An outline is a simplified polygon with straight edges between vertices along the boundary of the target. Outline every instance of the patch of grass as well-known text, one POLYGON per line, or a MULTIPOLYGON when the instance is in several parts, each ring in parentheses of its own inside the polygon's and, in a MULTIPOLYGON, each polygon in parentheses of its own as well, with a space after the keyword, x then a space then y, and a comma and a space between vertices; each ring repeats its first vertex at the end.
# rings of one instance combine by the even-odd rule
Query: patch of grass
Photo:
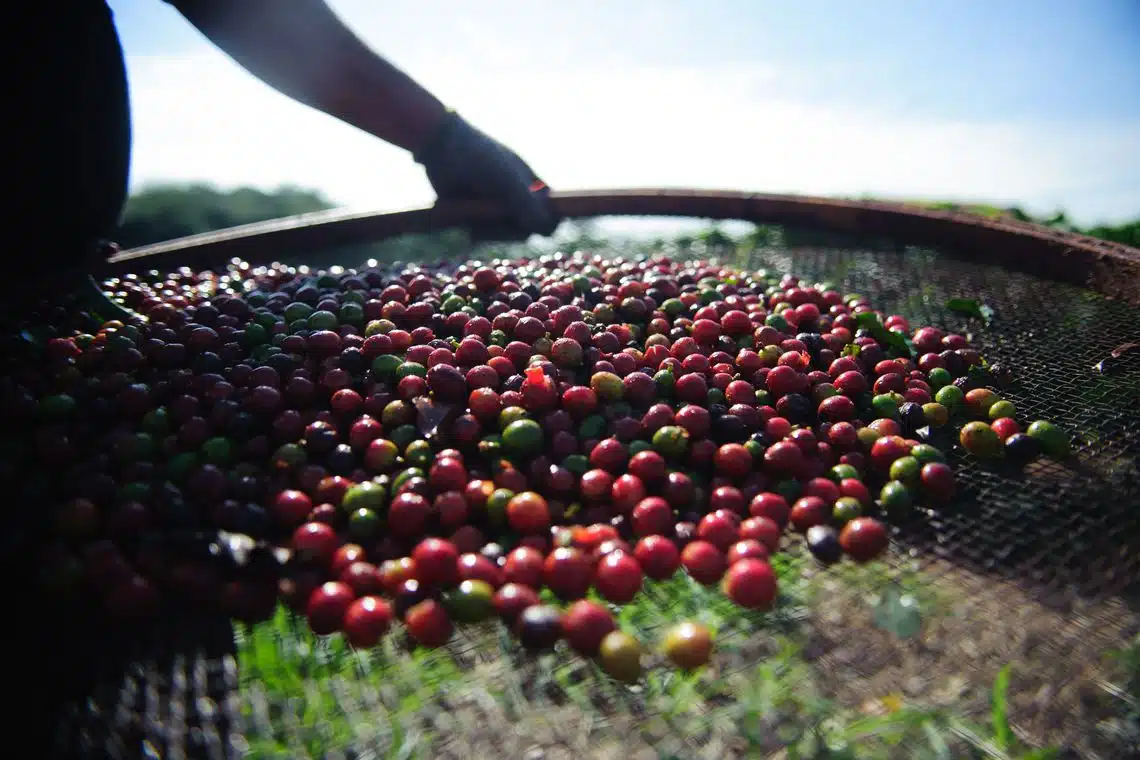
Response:
MULTIPOLYGON (((259 693, 271 705, 290 706, 297 718, 292 727, 271 719, 258 726, 255 716, 247 714, 252 749, 263 758, 301 746, 314 757, 351 742, 356 733, 346 703, 366 701, 377 695, 390 724, 392 751, 398 753, 396 727, 416 717, 439 693, 487 689, 509 713, 529 702, 534 694, 558 694, 558 699, 590 709, 590 689, 606 677, 597 670, 590 678, 576 678, 582 660, 561 649, 555 654, 528 659, 498 623, 461 628, 461 640, 444 649, 403 651, 398 633, 389 636, 374 651, 356 652, 339 637, 315 637, 300 620, 281 608, 274 619, 239 634, 239 657, 246 702, 259 693), (532 671, 538 680, 523 684, 507 677, 492 685, 472 678, 468 664, 458 662, 473 649, 488 658, 532 671)), ((614 609, 620 628, 638 637, 651 653, 664 630, 682 620, 700 621, 716 634, 717 648, 730 661, 748 657, 744 650, 758 631, 790 636, 806 613, 800 597, 803 557, 779 554, 772 562, 783 585, 777 606, 765 614, 736 607, 718 588, 701 586, 682 572, 664 582, 648 582, 633 603, 614 609)), ((695 711, 701 712, 716 680, 711 669, 687 675, 665 667, 650 669, 636 694, 648 711, 675 718, 695 711)))
POLYGON ((977 725, 950 715, 947 720, 948 728, 956 735, 962 738, 978 756, 1003 760, 1046 760, 1059 757, 1060 751, 1054 748, 1034 748, 1026 746, 1014 735, 1008 713, 1008 691, 1011 666, 1007 665, 999 671, 993 686, 989 725, 977 725))
POLYGON ((816 686, 818 676, 804 663, 797 647, 786 640, 779 654, 754 667, 745 678, 725 684, 735 693, 736 700, 725 712, 753 751, 764 753, 783 750, 788 758, 847 758, 862 760, 896 757, 902 749, 907 757, 960 758, 966 757, 999 760, 1041 760, 1058 756, 1056 750, 1030 748, 1020 743, 1012 733, 1007 711, 1008 667, 1001 669, 994 683, 990 724, 973 724, 948 709, 931 708, 918 704, 905 704, 893 695, 880 700, 882 714, 868 715, 821 697, 816 686))
POLYGON ((366 715, 372 719, 386 714, 393 749, 398 752, 405 742, 404 719, 422 709, 427 698, 448 682, 462 678, 462 673, 447 653, 423 650, 401 652, 394 637, 387 638, 378 648, 365 652, 354 651, 340 637, 315 637, 302 622, 281 608, 274 619, 244 633, 239 639, 242 686, 247 704, 262 696, 269 707, 268 719, 259 725, 255 717, 247 713, 252 735, 251 750, 261 748, 256 756, 273 756, 270 747, 282 752, 302 745, 312 756, 322 756, 331 749, 348 745, 359 735, 357 722, 366 715), (365 712, 345 709, 351 703, 361 703, 373 701, 379 709, 365 712))
POLYGON ((993 760, 1042 760, 1058 756, 1057 750, 1050 748, 1031 748, 1020 743, 1012 733, 1007 712, 1009 666, 1001 670, 995 680, 991 702, 991 721, 989 725, 972 723, 948 709, 931 708, 918 704, 908 705, 893 697, 883 699, 885 713, 878 715, 857 715, 821 701, 809 701, 805 704, 810 726, 788 750, 788 758, 879 758, 896 757, 898 750, 905 749, 906 757, 957 758, 987 758, 993 760))
POLYGON ((1115 667, 1114 683, 1103 683, 1104 688, 1120 704, 1119 719, 1111 721, 1100 728, 1122 736, 1126 735, 1131 743, 1140 742, 1140 635, 1137 635, 1129 645, 1119 650, 1109 653, 1109 658, 1115 667))
POLYGON ((890 758, 906 747, 909 756, 949 757, 1044 758, 1018 745, 1006 716, 1007 671, 995 683, 990 725, 971 724, 948 710, 906 704, 893 695, 881 699, 882 715, 842 706, 823 696, 823 673, 802 657, 811 607, 838 583, 849 593, 877 594, 894 587, 919 599, 927 614, 938 614, 948 601, 917 569, 881 563, 843 563, 824 572, 809 572, 815 561, 795 549, 772 558, 782 588, 777 606, 767 613, 750 612, 734 605, 718 589, 701 586, 682 573, 664 582, 648 582, 633 603, 614 609, 620 628, 638 637, 647 648, 645 675, 635 687, 610 680, 596 664, 578 657, 562 645, 550 653, 528 656, 498 622, 462 627, 445 649, 409 651, 399 630, 371 651, 356 652, 338 637, 318 638, 287 611, 239 636, 239 656, 251 758, 322 757, 350 746, 383 758, 432 757, 451 734, 461 736, 472 720, 513 726, 541 711, 571 709, 583 720, 582 732, 618 730, 650 744, 663 756, 696 757, 714 742, 730 742, 739 754, 762 756, 782 750, 787 758, 890 758), (716 632, 716 654, 710 666, 688 674, 670 667, 655 649, 664 631, 682 620, 697 620, 716 632))
POLYGON ((647 582, 642 594, 630 604, 619 608, 617 617, 619 626, 644 639, 651 638, 661 629, 683 620, 695 620, 707 626, 717 635, 729 639, 763 627, 787 633, 792 630, 797 622, 804 618, 804 604, 801 597, 803 557, 779 553, 772 558, 772 564, 780 583, 780 594, 775 608, 767 613, 757 613, 738 607, 716 587, 703 587, 681 572, 671 579, 659 583, 647 582))
POLYGON ((1140 635, 1137 635, 1130 645, 1116 653, 1116 658, 1123 671, 1125 678, 1125 688, 1135 699, 1140 700, 1140 635))

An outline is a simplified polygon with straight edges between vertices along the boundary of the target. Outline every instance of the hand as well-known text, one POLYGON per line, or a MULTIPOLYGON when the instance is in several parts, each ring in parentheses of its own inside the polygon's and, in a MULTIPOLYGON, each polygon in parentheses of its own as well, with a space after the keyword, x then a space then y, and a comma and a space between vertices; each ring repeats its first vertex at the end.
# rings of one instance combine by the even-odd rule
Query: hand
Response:
POLYGON ((432 140, 414 156, 423 167, 440 200, 488 200, 503 204, 506 217, 498 222, 477 225, 471 232, 472 238, 478 240, 524 240, 531 234, 550 235, 561 221, 549 197, 549 189, 517 154, 473 127, 455 113, 449 113, 444 124, 432 140))

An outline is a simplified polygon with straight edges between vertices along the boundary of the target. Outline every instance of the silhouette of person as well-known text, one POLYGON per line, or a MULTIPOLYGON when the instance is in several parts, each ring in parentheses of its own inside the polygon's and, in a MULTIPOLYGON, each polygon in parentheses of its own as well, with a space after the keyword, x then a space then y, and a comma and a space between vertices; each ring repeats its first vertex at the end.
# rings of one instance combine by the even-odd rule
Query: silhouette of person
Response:
MULTIPOLYGON (((322 0, 166 0, 218 47, 262 81, 295 100, 322 111, 409 152, 422 165, 438 197, 445 200, 483 199, 499 202, 509 215, 509 225, 488 232, 502 239, 523 239, 530 234, 551 234, 559 221, 544 183, 516 153, 475 128, 403 72, 368 48, 322 0)), ((10 242, 18 243, 26 254, 14 263, 33 274, 49 272, 54 281, 67 272, 84 273, 105 254, 97 241, 112 237, 127 194, 131 136, 129 97, 123 55, 111 11, 104 0, 70 0, 57 10, 52 2, 39 4, 18 45, 31 63, 20 73, 29 89, 20 121, 29 128, 21 186, 25 187, 9 227, 10 242)))

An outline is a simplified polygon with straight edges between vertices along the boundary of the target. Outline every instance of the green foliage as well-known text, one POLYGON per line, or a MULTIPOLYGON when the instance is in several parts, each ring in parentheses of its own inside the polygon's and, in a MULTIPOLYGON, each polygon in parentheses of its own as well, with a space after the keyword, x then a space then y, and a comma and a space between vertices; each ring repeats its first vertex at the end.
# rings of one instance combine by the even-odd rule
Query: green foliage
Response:
POLYGON ((990 307, 980 302, 976 299, 962 298, 952 298, 946 302, 946 307, 951 311, 971 317, 976 317, 984 320, 989 325, 994 315, 994 310, 990 307))
POLYGON ((1140 218, 1131 222, 1116 226, 1097 226, 1083 230, 1084 234, 1115 242, 1121 243, 1140 248, 1140 218))
POLYGON ((783 237, 783 233, 782 228, 772 225, 756 225, 754 230, 746 234, 740 242, 746 246, 757 248, 781 244, 783 237))
POLYGON ((992 705, 991 711, 992 715, 992 725, 995 741, 1001 750, 1007 750, 1014 739, 1008 716, 1008 691, 1010 675, 1010 666, 1006 665, 999 672, 993 688, 992 705))
MULTIPOLYGON (((453 644, 440 650, 406 649, 397 631, 387 636, 375 650, 355 651, 339 637, 313 637, 304 622, 281 610, 274 620, 239 632, 239 656, 251 758, 325 756, 367 734, 378 757, 429 757, 440 737, 465 720, 453 708, 475 700, 509 724, 539 710, 573 703, 583 716, 628 713, 641 716, 637 733, 664 757, 694 757, 696 748, 713 737, 743 739, 749 756, 772 756, 778 752, 791 760, 880 760, 899 756, 1004 760, 1043 760, 1056 757, 1056 750, 1028 748, 1014 733, 1008 713, 1009 667, 1001 669, 994 681, 988 716, 968 717, 951 708, 906 702, 899 694, 888 695, 856 708, 827 697, 823 674, 804 657, 803 627, 825 576, 810 580, 803 573, 810 558, 796 552, 772 556, 782 593, 776 608, 762 615, 736 607, 714 588, 703 587, 681 573, 663 582, 649 582, 633 602, 616 610, 618 624, 647 645, 646 672, 640 685, 630 688, 609 679, 594 662, 582 660, 561 646, 556 652, 526 655, 504 627, 493 621, 462 628, 453 644), (684 618, 700 621, 715 631, 720 664, 690 673, 661 665, 660 655, 651 654, 664 631, 684 618), (254 703, 268 706, 259 720, 250 713, 254 703)), ((840 567, 830 582, 865 591, 895 586, 923 599, 925 609, 937 607, 928 583, 918 570, 893 570, 883 563, 840 567)))
POLYGON ((735 244, 735 240, 726 233, 718 226, 713 226, 697 234, 697 238, 708 250, 716 250, 731 247, 735 244))
POLYGON ((1129 644, 1121 649, 1108 652, 1108 660, 1114 664, 1113 682, 1104 685, 1107 693, 1115 699, 1119 713, 1115 719, 1102 722, 1098 727, 1101 732, 1134 744, 1140 742, 1140 635, 1136 635, 1129 644))
POLYGON ((224 190, 202 183, 189 184, 161 184, 148 187, 133 195, 127 202, 117 240, 123 248, 127 248, 262 221, 332 208, 333 204, 319 192, 287 186, 269 192, 247 187, 224 190))
POLYGON ((981 204, 969 204, 939 201, 916 201, 911 204, 937 210, 963 212, 991 218, 1008 218, 1016 221, 1037 224, 1067 231, 1079 233, 1140 248, 1140 218, 1118 225, 1099 225, 1083 228, 1073 223, 1064 210, 1058 210, 1047 216, 1033 216, 1017 206, 1005 208, 981 204))
POLYGON ((1140 634, 1138 634, 1129 645, 1115 654, 1124 672, 1126 683, 1126 689, 1133 698, 1140 701, 1140 634))
MULTIPOLYGON (((387 721, 373 731, 390 750, 386 756, 428 756, 433 731, 409 732, 409 728, 440 712, 440 694, 456 697, 489 693, 506 716, 515 717, 542 704, 543 695, 555 691, 587 712, 595 711, 590 699, 603 689, 625 703, 635 694, 607 678, 596 664, 582 661, 561 647, 557 653, 526 656, 505 628, 494 621, 465 627, 455 636, 456 646, 436 650, 406 649, 398 633, 388 634, 377 648, 356 652, 339 636, 315 637, 302 620, 280 608, 273 620, 238 632, 241 685, 248 705, 267 698, 272 710, 297 716, 295 720, 246 727, 254 758, 286 757, 299 746, 315 758, 351 742, 359 727, 355 724, 372 713, 344 710, 344 702, 376 701, 383 706, 387 721), (500 661, 508 667, 503 678, 477 677, 459 663, 464 653, 481 661, 500 661)), ((700 621, 716 633, 718 651, 738 654, 760 630, 783 639, 791 636, 805 610, 799 595, 805 557, 780 554, 772 559, 783 589, 775 608, 763 614, 739 608, 717 589, 699 585, 682 572, 663 582, 649 581, 634 601, 614 610, 621 628, 637 637, 652 652, 664 631, 681 620, 700 621)), ((732 688, 709 669, 686 674, 671 667, 648 670, 641 692, 642 710, 664 717, 670 731, 685 736, 706 721, 736 719, 739 713, 719 708, 710 716, 709 707, 735 700, 732 688)), ((791 659, 798 650, 789 644, 784 647, 785 657, 775 666, 785 681, 777 687, 781 693, 792 692, 808 671, 801 658, 791 659)), ((732 685, 746 683, 750 669, 733 674, 732 685)), ((547 589, 543 591, 544 602, 562 606, 547 589)), ((592 591, 589 598, 606 603, 592 591)))

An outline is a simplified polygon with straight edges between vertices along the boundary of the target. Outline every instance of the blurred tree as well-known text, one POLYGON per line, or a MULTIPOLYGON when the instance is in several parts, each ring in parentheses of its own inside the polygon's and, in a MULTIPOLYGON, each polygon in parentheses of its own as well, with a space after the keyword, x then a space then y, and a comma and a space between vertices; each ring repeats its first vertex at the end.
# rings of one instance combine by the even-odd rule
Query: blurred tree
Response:
POLYGON ((1085 234, 1111 241, 1121 243, 1140 248, 1140 218, 1131 222, 1116 226, 1097 226, 1084 230, 1085 234))
POLYGON ((718 225, 700 231, 697 235, 697 240, 705 246, 706 250, 711 252, 720 251, 735 245, 735 240, 730 236, 718 225))
POLYGON ((782 244, 783 236, 783 228, 777 225, 761 224, 757 224, 754 229, 746 234, 741 241, 742 245, 753 248, 761 248, 769 246, 782 244))
POLYGON ((1036 220, 1019 207, 1015 206, 1007 209, 1008 214, 1016 220, 1024 222, 1032 222, 1036 220))
POLYGON ((225 190, 203 183, 187 184, 157 184, 143 189, 128 199, 118 234, 118 242, 124 249, 189 235, 309 212, 330 209, 334 204, 319 192, 290 186, 284 186, 269 192, 247 187, 225 190))

